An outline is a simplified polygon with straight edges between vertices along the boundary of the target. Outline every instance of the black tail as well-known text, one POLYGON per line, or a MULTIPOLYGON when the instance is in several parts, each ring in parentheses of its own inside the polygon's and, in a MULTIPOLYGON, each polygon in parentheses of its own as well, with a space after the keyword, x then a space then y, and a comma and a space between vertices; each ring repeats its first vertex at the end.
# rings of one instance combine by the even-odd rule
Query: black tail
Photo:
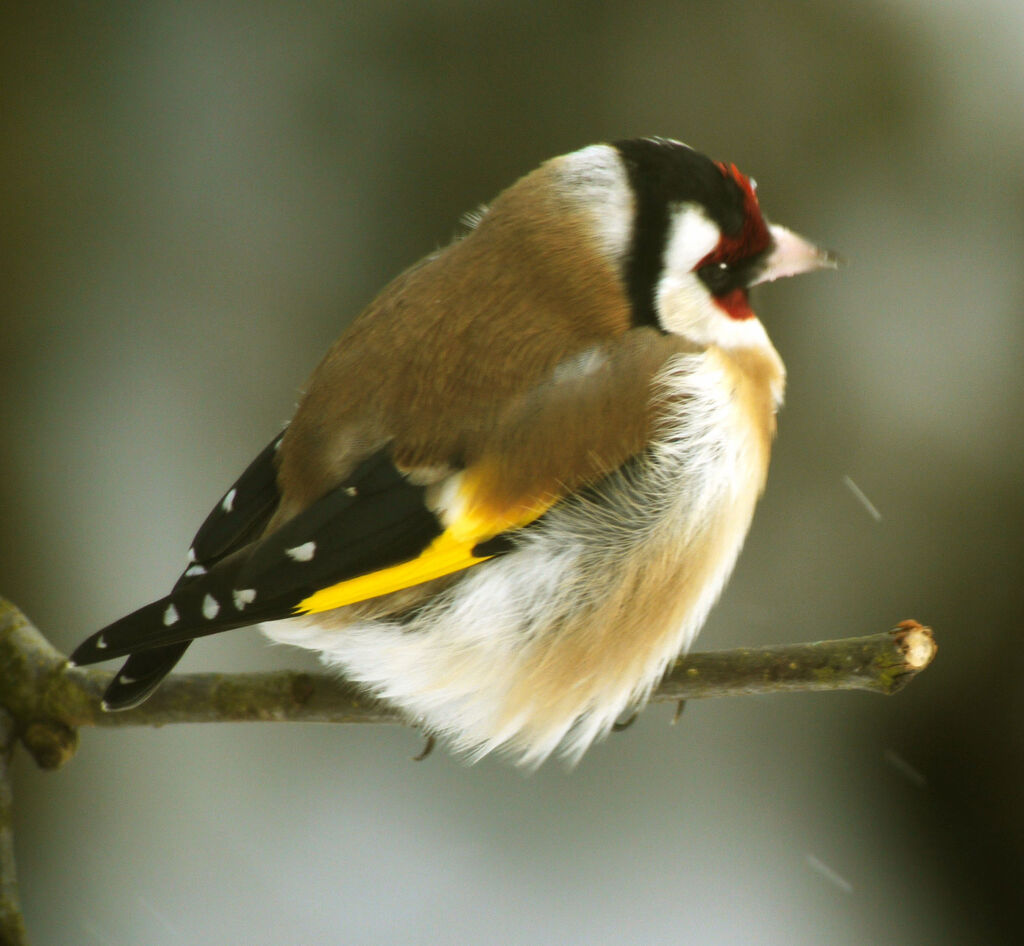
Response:
MULTIPOLYGON (((70 657, 74 664, 87 665, 121 657, 130 657, 107 691, 105 706, 110 709, 128 708, 144 700, 170 671, 194 638, 292 616, 303 600, 320 588, 416 558, 444 529, 425 502, 426 487, 411 483, 394 465, 386 448, 367 458, 339 485, 271 534, 228 552, 219 529, 223 517, 236 516, 236 542, 252 528, 253 517, 241 517, 243 491, 234 487, 201 531, 193 552, 195 561, 168 595, 107 626, 83 641, 70 657), (205 555, 224 554, 209 566, 205 555)), ((262 509, 263 495, 255 489, 253 502, 262 509)))
POLYGON ((152 649, 131 655, 121 668, 105 692, 102 703, 104 709, 110 711, 131 709, 145 701, 173 669, 188 648, 190 641, 152 649))
MULTIPOLYGON (((183 588, 199 580, 225 558, 242 548, 262 531, 278 500, 275 456, 283 435, 278 434, 259 454, 210 513, 193 540, 190 555, 190 564, 168 597, 157 603, 166 615, 167 605, 178 601, 183 588)), ((162 632, 164 618, 153 621, 154 604, 88 638, 72 655, 72 661, 79 664, 95 663, 115 656, 110 649, 110 643, 121 635, 128 637, 141 630, 141 638, 131 641, 131 654, 106 691, 103 702, 104 708, 110 710, 129 709, 143 702, 173 669, 188 648, 189 638, 142 649, 154 630, 166 640, 171 636, 162 632)), ((204 633, 227 629, 227 625, 222 622, 204 633)), ((254 617, 241 623, 246 624, 261 620, 254 617)))
POLYGON ((81 643, 69 658, 76 665, 86 665, 156 649, 164 651, 164 659, 169 659, 171 651, 167 646, 187 644, 192 639, 291 615, 296 600, 295 596, 279 597, 274 601, 259 601, 253 589, 238 588, 237 583, 241 555, 223 561, 203 577, 179 586, 169 595, 145 606, 98 631, 81 643))

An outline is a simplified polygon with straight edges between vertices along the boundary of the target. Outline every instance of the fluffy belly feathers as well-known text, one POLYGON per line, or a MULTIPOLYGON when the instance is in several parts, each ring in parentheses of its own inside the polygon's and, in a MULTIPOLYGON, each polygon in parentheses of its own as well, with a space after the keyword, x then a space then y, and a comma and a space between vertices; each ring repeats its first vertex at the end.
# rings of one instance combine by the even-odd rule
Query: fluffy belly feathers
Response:
POLYGON ((676 356, 665 367, 652 394, 664 402, 662 432, 646 454, 603 482, 591 494, 565 500, 522 534, 514 551, 471 568, 417 611, 400 619, 360 620, 350 607, 263 625, 271 639, 318 650, 324 662, 400 709, 431 732, 453 735, 456 748, 476 758, 501 748, 527 764, 538 764, 558 747, 573 761, 626 710, 643 702, 673 659, 691 644, 734 566, 765 479, 776 398, 760 396, 756 377, 730 356, 713 347, 702 353, 676 356))

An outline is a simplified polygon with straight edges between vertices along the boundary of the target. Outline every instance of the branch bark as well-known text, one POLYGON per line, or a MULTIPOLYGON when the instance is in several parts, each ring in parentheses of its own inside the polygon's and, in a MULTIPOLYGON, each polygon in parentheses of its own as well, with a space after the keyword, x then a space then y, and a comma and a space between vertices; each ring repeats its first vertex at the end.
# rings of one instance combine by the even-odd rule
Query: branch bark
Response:
MULTIPOLYGON (((191 722, 263 721, 358 723, 404 722, 403 717, 333 675, 296 672, 179 674, 170 676, 147 702, 132 710, 107 714, 100 709, 100 697, 113 675, 106 671, 68 666, 66 658, 53 648, 17 608, 0 598, 0 704, 14 716, 21 741, 41 768, 58 768, 74 754, 80 726, 116 727, 191 722)), ((794 691, 861 689, 889 694, 898 691, 933 659, 936 647, 931 631, 914 621, 905 621, 891 631, 841 640, 691 654, 677 660, 650 699, 654 701, 674 701, 717 696, 794 691)))
POLYGON ((0 706, 0 944, 7 946, 21 946, 27 942, 25 928, 18 898, 13 835, 13 802, 10 766, 17 737, 15 722, 10 714, 0 706))
MULTIPOLYGON (((0 945, 26 943, 17 896, 11 828, 11 789, 9 765, 15 742, 19 740, 42 769, 57 769, 74 755, 82 726, 116 727, 191 722, 274 721, 353 723, 401 723, 404 718, 333 675, 295 672, 172 674, 149 700, 133 710, 108 714, 100 709, 100 699, 113 674, 105 671, 70 666, 16 607, 0 597, 0 945)), ((676 661, 651 697, 652 701, 677 701, 718 696, 780 692, 861 689, 887 694, 896 693, 932 661, 937 649, 931 630, 913 621, 904 621, 891 631, 840 640, 690 654, 676 661)))

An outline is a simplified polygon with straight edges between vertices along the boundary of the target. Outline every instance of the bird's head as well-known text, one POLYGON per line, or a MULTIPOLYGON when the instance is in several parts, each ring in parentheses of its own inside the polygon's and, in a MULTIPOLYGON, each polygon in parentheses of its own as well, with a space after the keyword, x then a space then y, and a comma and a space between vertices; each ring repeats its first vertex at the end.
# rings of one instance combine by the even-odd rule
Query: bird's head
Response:
POLYGON ((646 324, 690 338, 701 344, 737 345, 759 325, 749 303, 749 290, 757 284, 837 265, 836 254, 822 250, 783 226, 766 221, 760 207, 755 183, 732 165, 720 164, 679 142, 655 137, 592 146, 555 160, 562 184, 591 222, 597 243, 618 268, 629 300, 634 324, 646 324))

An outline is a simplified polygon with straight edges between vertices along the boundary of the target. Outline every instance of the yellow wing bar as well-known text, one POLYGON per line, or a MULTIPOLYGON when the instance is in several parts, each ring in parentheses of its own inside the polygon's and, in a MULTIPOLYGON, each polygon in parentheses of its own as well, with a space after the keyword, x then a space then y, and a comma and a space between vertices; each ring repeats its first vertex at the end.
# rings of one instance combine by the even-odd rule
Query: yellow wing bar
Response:
POLYGON ((440 535, 415 559, 335 584, 319 590, 300 602, 295 610, 300 613, 322 612, 383 595, 454 573, 486 560, 490 556, 478 557, 472 555, 472 549, 478 542, 455 539, 449 530, 440 535))
POLYGON ((319 590, 301 601, 296 607, 296 613, 311 613, 331 610, 394 592, 460 571, 485 561, 492 556, 474 556, 471 549, 501 533, 519 528, 538 518, 557 500, 558 496, 549 496, 528 505, 519 505, 514 509, 486 512, 479 507, 461 516, 439 536, 416 558, 399 564, 337 583, 319 590))

